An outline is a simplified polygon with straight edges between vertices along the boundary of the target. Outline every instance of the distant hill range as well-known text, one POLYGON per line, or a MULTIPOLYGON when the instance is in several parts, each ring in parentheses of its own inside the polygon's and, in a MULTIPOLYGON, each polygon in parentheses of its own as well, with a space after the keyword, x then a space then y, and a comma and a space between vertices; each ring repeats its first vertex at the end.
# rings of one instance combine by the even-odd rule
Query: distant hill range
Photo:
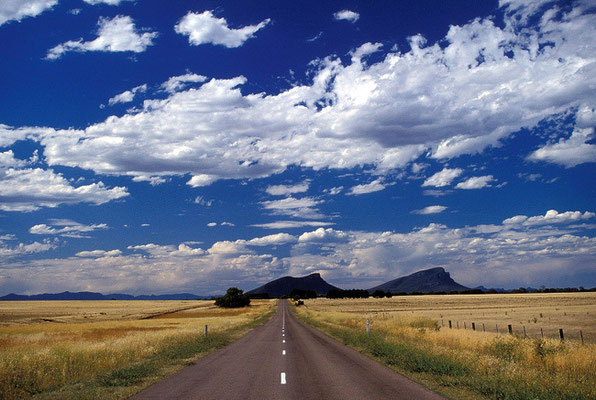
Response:
POLYGON ((423 293, 432 292, 445 292, 469 290, 470 289, 456 282, 451 278, 449 273, 443 267, 438 267, 425 270, 419 271, 410 275, 398 278, 387 282, 367 290, 371 293, 377 290, 394 293, 406 292, 404 293, 419 292, 423 293))
POLYGON ((311 291, 315 291, 317 295, 325 295, 331 290, 342 290, 326 282, 319 273, 314 273, 307 276, 298 278, 288 276, 277 279, 255 289, 246 292, 246 294, 250 296, 261 295, 267 295, 270 297, 282 297, 288 295, 294 290, 311 291))
POLYGON ((199 296, 189 293, 154 295, 144 295, 134 296, 126 294, 112 294, 104 295, 100 293, 92 292, 70 292, 66 291, 61 293, 48 293, 32 295, 23 295, 11 294, 1 297, 0 296, 0 301, 16 301, 39 300, 184 300, 207 299, 211 297, 199 296))

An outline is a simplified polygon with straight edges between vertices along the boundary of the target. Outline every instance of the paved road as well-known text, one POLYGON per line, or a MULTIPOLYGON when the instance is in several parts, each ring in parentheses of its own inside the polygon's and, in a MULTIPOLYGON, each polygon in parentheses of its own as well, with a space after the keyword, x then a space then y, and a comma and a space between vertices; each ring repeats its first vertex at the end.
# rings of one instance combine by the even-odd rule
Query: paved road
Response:
POLYGON ((149 387, 132 398, 136 400, 145 399, 292 399, 409 399, 443 399, 439 395, 381 365, 373 360, 328 337, 319 331, 303 324, 293 316, 286 301, 281 301, 275 316, 265 324, 250 332, 234 343, 197 361, 195 365, 184 368, 174 375, 149 387))

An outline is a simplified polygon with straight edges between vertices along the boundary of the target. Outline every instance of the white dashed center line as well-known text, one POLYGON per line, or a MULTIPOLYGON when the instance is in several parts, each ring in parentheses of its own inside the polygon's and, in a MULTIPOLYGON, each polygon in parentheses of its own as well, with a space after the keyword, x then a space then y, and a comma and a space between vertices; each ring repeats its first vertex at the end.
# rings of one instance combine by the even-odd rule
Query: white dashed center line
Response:
POLYGON ((286 376, 285 372, 282 372, 281 375, 281 384, 284 385, 286 384, 286 376))
POLYGON ((283 350, 282 353, 282 355, 286 355, 286 350, 283 350))
POLYGON ((283 343, 287 342, 284 340, 286 339, 282 340, 282 344, 283 343))

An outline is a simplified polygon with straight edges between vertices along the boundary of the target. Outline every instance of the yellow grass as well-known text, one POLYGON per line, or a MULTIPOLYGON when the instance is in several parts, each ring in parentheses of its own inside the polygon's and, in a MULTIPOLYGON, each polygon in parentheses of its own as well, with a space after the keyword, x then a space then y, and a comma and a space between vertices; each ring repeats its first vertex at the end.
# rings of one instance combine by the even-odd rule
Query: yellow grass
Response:
POLYGON ((585 292, 587 293, 517 294, 474 295, 452 295, 398 296, 390 298, 376 299, 372 298, 355 300, 345 299, 317 299, 308 301, 307 306, 312 311, 336 311, 368 316, 373 320, 382 315, 399 316, 409 316, 413 315, 432 319, 448 330, 448 320, 452 321, 453 329, 459 324, 459 328, 464 330, 464 322, 469 330, 473 321, 477 330, 482 330, 482 323, 488 332, 496 333, 497 324, 500 333, 507 333, 507 324, 511 324, 515 334, 523 335, 524 326, 528 336, 537 338, 541 336, 540 329, 541 327, 546 338, 559 338, 559 328, 564 329, 565 338, 569 340, 580 340, 579 333, 581 329, 586 342, 596 343, 596 292, 585 292))
POLYGON ((274 308, 274 300, 253 300, 249 308, 231 310, 216 308, 212 301, 91 301, 6 302, 0 303, 0 316, 2 323, 0 327, 0 398, 20 398, 28 392, 43 392, 65 385, 87 380, 115 369, 149 359, 178 341, 203 336, 204 326, 208 325, 209 333, 214 335, 246 325, 274 308))
POLYGON ((575 294, 520 294, 508 295, 412 296, 387 299, 323 299, 305 300, 305 306, 296 308, 302 317, 322 324, 323 329, 340 336, 344 340, 380 358, 399 370, 428 383, 433 387, 455 398, 469 397, 508 398, 596 398, 596 319, 596 293, 579 293, 575 294), (371 332, 381 334, 382 341, 429 355, 466 371, 463 375, 443 376, 413 369, 387 361, 382 349, 378 351, 359 336, 365 331, 366 320, 369 320, 371 332), (540 339, 540 327, 554 337, 560 327, 565 328, 566 336, 575 340, 540 339), (482 332, 482 322, 486 326, 499 324, 500 336, 493 332, 482 332), (461 330, 442 327, 441 319, 446 323, 451 318, 454 328, 458 320, 461 330), (515 325, 514 332, 521 336, 506 335, 507 324, 515 325), (582 346, 578 339, 579 328, 583 331, 586 344, 582 346), (534 338, 523 338, 522 324, 534 338), (471 322, 475 322, 479 331, 471 331, 471 322), (468 329, 463 329, 464 320, 468 329))

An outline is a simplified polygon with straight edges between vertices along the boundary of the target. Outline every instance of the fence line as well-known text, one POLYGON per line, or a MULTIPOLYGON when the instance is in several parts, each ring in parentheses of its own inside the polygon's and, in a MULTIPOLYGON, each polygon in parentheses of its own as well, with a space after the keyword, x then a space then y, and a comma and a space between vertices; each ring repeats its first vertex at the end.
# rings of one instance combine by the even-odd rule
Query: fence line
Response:
MULTIPOLYGON (((564 328, 552 328, 556 333, 550 338, 557 338, 563 341, 571 339, 567 332, 567 338, 564 328)), ((460 329, 460 320, 447 320, 449 330, 450 329, 460 329)), ((585 344, 585 340, 583 330, 580 328, 578 335, 575 339, 583 345, 585 344)), ((532 335, 527 333, 526 325, 522 325, 522 329, 523 335, 518 335, 526 338, 533 337, 537 337, 537 334, 532 335)), ((517 335, 512 324, 507 324, 507 331, 509 335, 517 335)), ((476 331, 479 326, 476 321, 472 321, 470 330, 476 331)), ((540 338, 544 340, 545 336, 544 329, 540 326, 540 338)), ((482 323, 482 332, 491 332, 486 327, 485 323, 482 323)), ((498 323, 496 323, 494 332, 498 335, 500 331, 498 323)), ((462 321, 464 330, 468 330, 466 321, 462 321)), ((441 319, 441 327, 445 327, 445 323, 444 319, 441 319)))

